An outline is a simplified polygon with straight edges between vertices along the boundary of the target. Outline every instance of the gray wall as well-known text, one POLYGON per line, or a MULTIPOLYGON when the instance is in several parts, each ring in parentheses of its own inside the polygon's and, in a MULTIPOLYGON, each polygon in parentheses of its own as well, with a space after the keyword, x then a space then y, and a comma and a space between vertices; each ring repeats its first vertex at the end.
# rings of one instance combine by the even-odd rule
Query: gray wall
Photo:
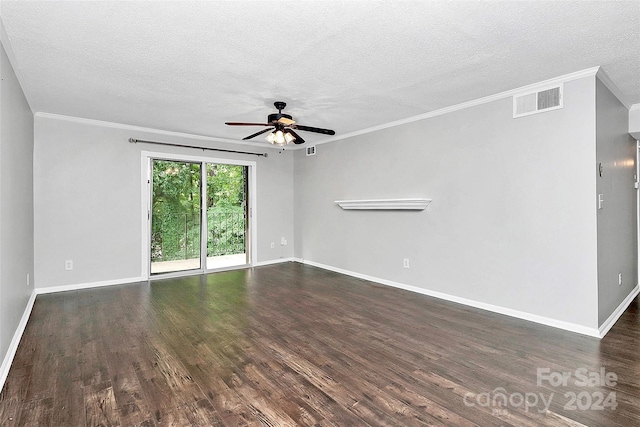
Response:
POLYGON ((3 47, 0 50, 0 235, 0 362, 4 358, 34 286, 27 286, 26 277, 28 273, 33 284, 33 244, 34 240, 33 227, 33 116, 3 47))
MULTIPOLYGON (((142 269, 141 164, 141 151, 163 152, 215 158, 243 159, 257 162, 258 262, 293 257, 293 190, 291 181, 294 160, 291 152, 280 153, 260 147, 259 152, 269 151, 269 158, 129 143, 128 137, 239 150, 237 145, 232 146, 147 132, 132 131, 121 126, 107 126, 95 123, 63 119, 37 114, 35 120, 34 186, 35 200, 35 269, 38 288, 121 280, 140 277, 142 269), (73 271, 64 271, 64 262, 67 258, 74 261, 73 271), (280 237, 285 237, 290 244, 284 247, 279 245, 280 237), (270 249, 270 242, 276 242, 276 249, 270 249)), ((242 147, 250 151, 254 147, 242 147)))
POLYGON ((316 156, 306 157, 304 152, 297 152, 294 167, 296 256, 314 262, 374 277, 593 328, 597 327, 597 267, 595 193, 595 76, 564 83, 564 109, 512 119, 512 99, 508 98, 420 121, 318 146, 316 156), (343 211, 333 203, 336 199, 423 197, 434 199, 424 212, 343 211), (402 258, 409 258, 411 269, 403 269, 402 258))
POLYGON ((598 244, 598 319, 601 326, 637 284, 637 262, 638 258, 636 238, 637 234, 636 205, 637 190, 633 187, 635 174, 636 142, 628 133, 629 112, 600 80, 596 82, 596 132, 597 162, 603 165, 603 177, 596 177, 597 192, 603 195, 604 201, 603 208, 598 211, 597 232, 598 244), (622 272, 622 285, 618 281, 618 274, 622 272))
MULTIPOLYGON (((357 273, 596 329, 634 286, 635 263, 634 230, 614 226, 621 221, 635 224, 628 191, 615 193, 630 172, 629 138, 625 134, 623 107, 593 76, 564 83, 564 109, 513 119, 511 97, 405 125, 318 146, 318 155, 306 158, 304 151, 278 153, 270 150, 268 159, 231 154, 226 157, 257 161, 258 262, 292 256, 357 273), (343 211, 333 203, 337 199, 425 197, 434 199, 425 212, 343 211), (603 179, 595 178, 596 152, 598 160, 612 166, 603 179), (606 209, 596 211, 596 192, 605 192, 606 209), (619 270, 623 270, 623 287, 611 285, 619 270), (410 258, 411 269, 402 268, 402 258, 410 258), (290 241, 287 247, 279 246, 280 236, 290 241), (596 85, 598 121, 596 150, 596 85), (621 240, 625 247, 613 248, 621 240)), ((196 150, 128 144, 129 137, 187 143, 210 143, 82 121, 37 115, 35 121, 34 186, 36 286, 45 287, 137 278, 142 270, 140 151, 149 150, 220 158, 224 155, 196 150), (64 259, 74 259, 74 271, 64 271, 64 259)), ((239 148, 222 144, 211 144, 223 148, 239 148)))

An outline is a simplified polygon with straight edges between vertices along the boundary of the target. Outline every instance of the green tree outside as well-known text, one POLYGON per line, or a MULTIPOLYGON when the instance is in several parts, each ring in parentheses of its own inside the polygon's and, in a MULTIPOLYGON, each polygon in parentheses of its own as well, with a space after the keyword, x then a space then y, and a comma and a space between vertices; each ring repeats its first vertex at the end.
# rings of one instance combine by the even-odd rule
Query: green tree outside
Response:
MULTIPOLYGON (((200 215, 201 201, 200 188, 201 182, 200 163, 195 163, 153 160, 153 189, 151 251, 151 261, 155 262, 198 258, 200 251, 200 215)), ((206 164, 207 196, 207 257, 241 253, 245 252, 245 228, 246 224, 245 211, 245 182, 246 168, 242 166, 219 164, 206 164)))

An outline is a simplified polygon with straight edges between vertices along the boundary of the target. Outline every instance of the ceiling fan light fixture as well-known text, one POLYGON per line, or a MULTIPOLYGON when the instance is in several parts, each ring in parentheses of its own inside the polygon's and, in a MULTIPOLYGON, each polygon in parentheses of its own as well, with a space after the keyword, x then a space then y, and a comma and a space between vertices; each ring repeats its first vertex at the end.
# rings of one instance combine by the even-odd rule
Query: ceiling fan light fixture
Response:
POLYGON ((284 135, 285 140, 287 144, 293 142, 296 138, 289 132, 285 132, 284 135))
POLYGON ((280 146, 286 145, 287 142, 286 141, 284 134, 281 130, 279 130, 275 132, 275 139, 274 144, 280 146))
POLYGON ((269 143, 274 144, 275 142, 275 132, 272 132, 267 135, 266 139, 269 143))
POLYGON ((327 135, 334 135, 336 132, 330 129, 325 129, 309 126, 304 126, 297 124, 290 115, 281 112, 287 104, 283 102, 277 101, 273 103, 279 113, 269 114, 266 123, 232 122, 225 122, 226 125, 235 126, 266 126, 267 128, 243 138, 243 140, 248 140, 271 131, 266 137, 266 140, 273 145, 280 147, 284 146, 292 142, 296 144, 302 144, 306 141, 294 131, 293 128, 303 131, 319 133, 327 135))
POLYGON ((281 130, 271 132, 268 136, 267 134, 266 140, 270 143, 276 146, 285 146, 288 142, 287 138, 285 135, 281 130))
POLYGON ((292 142, 296 139, 289 131, 285 130, 286 131, 279 130, 275 130, 267 135, 266 140, 270 143, 277 146, 284 146, 292 142))

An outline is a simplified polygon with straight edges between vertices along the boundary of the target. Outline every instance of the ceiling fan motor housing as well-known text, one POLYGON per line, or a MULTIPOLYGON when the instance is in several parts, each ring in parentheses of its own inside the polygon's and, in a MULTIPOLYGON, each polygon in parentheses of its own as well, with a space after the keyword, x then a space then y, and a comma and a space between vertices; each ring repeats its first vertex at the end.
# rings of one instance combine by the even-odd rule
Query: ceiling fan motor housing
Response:
POLYGON ((328 129, 324 129, 308 126, 303 126, 296 124, 291 115, 282 113, 282 110, 287 106, 285 102, 277 101, 273 104, 279 112, 268 115, 267 123, 226 122, 227 125, 236 126, 267 126, 268 128, 255 133, 242 139, 247 140, 271 131, 267 138, 270 143, 280 146, 293 142, 296 144, 301 144, 305 142, 303 138, 296 133, 293 129, 319 133, 330 135, 334 135, 335 131, 328 129), (269 129, 272 125, 274 130, 269 129))
POLYGON ((286 118, 292 120, 292 116, 287 114, 281 113, 274 113, 268 115, 268 122, 269 122, 273 123, 278 121, 281 118, 286 118))

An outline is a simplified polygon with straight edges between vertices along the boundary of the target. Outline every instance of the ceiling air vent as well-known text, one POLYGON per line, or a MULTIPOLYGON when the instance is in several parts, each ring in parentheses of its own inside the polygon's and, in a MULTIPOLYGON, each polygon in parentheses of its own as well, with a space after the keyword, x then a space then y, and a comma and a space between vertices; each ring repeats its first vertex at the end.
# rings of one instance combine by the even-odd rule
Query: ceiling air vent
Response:
POLYGON ((309 146, 307 147, 306 148, 306 156, 312 156, 316 154, 316 147, 314 146, 309 146))
POLYGON ((555 87, 533 92, 517 95, 513 97, 513 117, 515 118, 562 108, 563 106, 563 99, 562 95, 564 86, 560 85, 555 87))

